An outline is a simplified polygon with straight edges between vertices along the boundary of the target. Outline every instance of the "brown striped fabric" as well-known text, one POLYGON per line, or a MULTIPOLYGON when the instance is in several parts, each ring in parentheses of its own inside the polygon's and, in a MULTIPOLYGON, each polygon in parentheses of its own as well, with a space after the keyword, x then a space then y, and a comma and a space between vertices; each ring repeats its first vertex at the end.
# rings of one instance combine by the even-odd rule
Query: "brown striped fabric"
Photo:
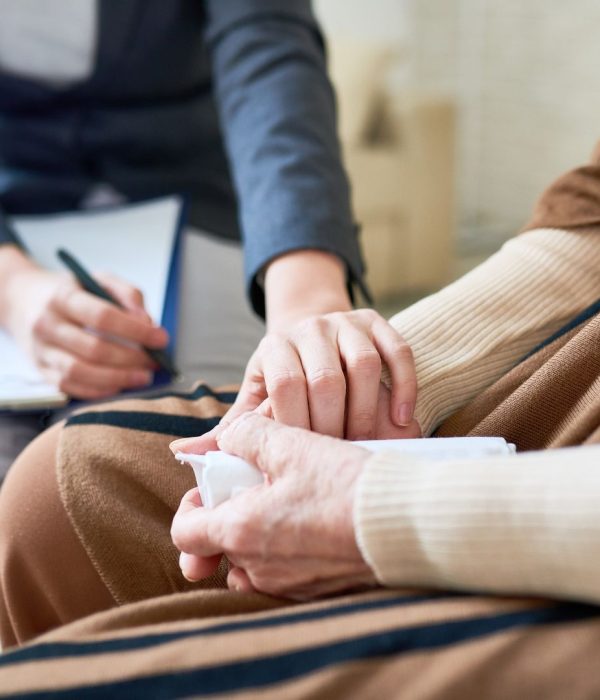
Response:
MULTIPOLYGON (((306 604, 293 604, 265 596, 232 594, 222 588, 222 579, 192 585, 181 578, 168 532, 171 518, 181 494, 191 484, 190 473, 173 461, 166 446, 173 437, 198 433, 211 427, 233 396, 199 386, 191 395, 112 404, 76 415, 62 433, 59 478, 65 506, 91 560, 121 605, 66 625, 0 658, 0 697, 135 697, 338 698, 504 698, 509 697, 600 698, 600 668, 596 659, 600 641, 600 607, 526 599, 410 591, 372 591, 306 604)), ((444 434, 461 432, 499 434, 536 447, 588 440, 598 427, 597 401, 589 398, 585 386, 595 386, 598 316, 593 316, 544 346, 485 394, 445 423, 444 434), (560 405, 560 410, 547 412, 545 403, 560 405), (586 430, 577 432, 579 414, 586 430)))
MULTIPOLYGON (((600 697, 600 607, 527 599, 380 589, 301 605, 264 596, 232 594, 224 589, 225 563, 216 577, 194 585, 182 579, 169 534, 170 522, 182 494, 193 484, 191 470, 174 463, 167 446, 174 437, 200 434, 213 426, 234 398, 230 391, 213 392, 201 385, 189 394, 108 404, 73 416, 61 434, 58 469, 60 500, 85 555, 118 606, 72 622, 0 657, 0 697, 41 698, 180 698, 184 697, 413 699, 530 698, 586 700, 600 697)), ((600 442, 599 305, 594 305, 439 428, 438 435, 501 435, 525 450, 600 442)), ((582 230, 600 226, 600 148, 593 163, 562 178, 543 196, 527 229, 546 227, 582 230)))
MULTIPOLYGON (((196 588, 198 584, 190 584, 180 575, 177 552, 172 545, 169 533, 171 521, 183 494, 195 485, 192 469, 176 462, 167 446, 175 438, 202 434, 215 426, 236 395, 226 389, 214 392, 202 384, 188 393, 143 400, 135 399, 116 402, 77 414, 70 419, 60 441, 57 471, 60 493, 64 506, 83 545, 108 589, 119 604, 148 599, 153 596, 196 588)), ((204 587, 225 586, 226 569, 222 566, 214 577, 203 582, 204 587)))
POLYGON ((129 606, 63 628, 0 658, 0 697, 56 698, 172 698, 193 697, 367 699, 393 698, 453 700, 540 697, 550 700, 594 698, 600 696, 600 668, 597 663, 600 628, 599 609, 566 603, 453 595, 434 595, 409 591, 380 591, 276 609, 258 596, 239 596, 224 591, 200 592, 172 596, 129 606), (155 617, 158 609, 165 622, 144 626, 144 616, 155 617), (224 618, 212 614, 212 607, 220 612, 230 606, 237 611, 224 618))

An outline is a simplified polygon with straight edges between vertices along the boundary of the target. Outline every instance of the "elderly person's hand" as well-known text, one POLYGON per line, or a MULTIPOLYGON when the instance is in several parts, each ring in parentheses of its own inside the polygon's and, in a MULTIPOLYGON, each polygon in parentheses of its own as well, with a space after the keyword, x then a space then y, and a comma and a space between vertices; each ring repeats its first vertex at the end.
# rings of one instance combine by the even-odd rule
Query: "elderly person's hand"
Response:
POLYGON ((256 591, 298 599, 306 599, 345 590, 376 585, 375 577, 359 551, 355 538, 353 523, 353 504, 357 479, 370 453, 346 442, 282 425, 254 413, 244 415, 222 430, 217 439, 219 448, 256 465, 266 476, 265 484, 241 493, 212 510, 202 508, 197 488, 186 493, 174 519, 171 533, 174 543, 181 552, 180 563, 183 575, 190 580, 198 580, 214 572, 223 553, 233 565, 228 577, 229 588, 240 591, 256 591))

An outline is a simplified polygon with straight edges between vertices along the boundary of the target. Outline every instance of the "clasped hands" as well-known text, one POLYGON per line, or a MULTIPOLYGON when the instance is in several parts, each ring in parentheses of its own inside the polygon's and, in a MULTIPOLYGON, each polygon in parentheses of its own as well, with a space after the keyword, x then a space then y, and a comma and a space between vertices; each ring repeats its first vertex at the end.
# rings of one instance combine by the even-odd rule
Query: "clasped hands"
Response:
POLYGON ((172 540, 180 552, 181 573, 189 580, 199 580, 215 572, 223 553, 231 563, 227 584, 233 590, 248 592, 254 590, 301 600, 377 584, 374 575, 359 551, 354 533, 353 510, 357 481, 371 453, 338 438, 378 439, 420 436, 420 428, 411 415, 417 392, 412 354, 400 336, 376 312, 364 310, 329 314, 301 322, 289 335, 267 336, 250 361, 238 398, 217 428, 203 436, 174 441, 171 450, 198 453, 218 449, 237 455, 258 467, 266 476, 265 484, 239 494, 211 511, 203 508, 197 488, 186 493, 172 523, 172 540), (391 393, 380 381, 382 357, 390 367, 392 379, 391 393))

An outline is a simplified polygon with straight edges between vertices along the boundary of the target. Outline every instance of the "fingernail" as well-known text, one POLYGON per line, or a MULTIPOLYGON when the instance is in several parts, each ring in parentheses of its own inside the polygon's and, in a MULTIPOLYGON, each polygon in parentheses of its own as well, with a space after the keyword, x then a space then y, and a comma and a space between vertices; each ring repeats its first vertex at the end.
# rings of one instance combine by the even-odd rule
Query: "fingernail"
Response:
POLYGON ((410 402, 406 402, 401 404, 398 411, 398 423, 401 425, 407 425, 411 422, 413 415, 413 404, 410 402))
POLYGON ((188 438, 182 438, 171 442, 169 445, 169 449, 175 454, 176 452, 180 451, 180 447, 184 445, 188 440, 188 438))

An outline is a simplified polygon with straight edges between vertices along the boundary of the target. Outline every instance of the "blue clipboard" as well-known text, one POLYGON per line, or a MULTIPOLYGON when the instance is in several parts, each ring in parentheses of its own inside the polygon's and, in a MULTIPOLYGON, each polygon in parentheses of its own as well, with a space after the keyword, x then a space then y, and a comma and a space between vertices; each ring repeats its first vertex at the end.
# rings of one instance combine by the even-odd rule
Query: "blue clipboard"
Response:
MULTIPOLYGON (((170 340, 167 350, 171 357, 174 357, 176 344, 177 327, 179 306, 181 269, 181 254, 183 233, 187 220, 189 206, 186 198, 182 196, 180 213, 178 219, 169 268, 169 272, 162 317, 161 324, 169 334, 170 340)), ((160 370, 155 373, 153 386, 163 386, 173 380, 166 371, 160 370)))

